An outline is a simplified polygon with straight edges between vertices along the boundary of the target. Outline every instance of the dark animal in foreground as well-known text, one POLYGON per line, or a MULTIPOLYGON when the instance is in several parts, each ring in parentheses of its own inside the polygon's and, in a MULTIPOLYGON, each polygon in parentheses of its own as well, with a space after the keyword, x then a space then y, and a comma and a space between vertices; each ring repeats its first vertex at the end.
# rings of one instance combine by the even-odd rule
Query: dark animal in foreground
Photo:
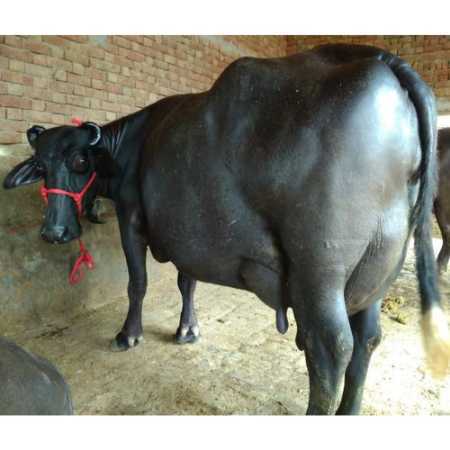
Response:
POLYGON ((434 212, 441 232, 443 243, 437 261, 440 274, 446 272, 450 255, 450 128, 443 128, 438 131, 438 151, 439 179, 437 196, 434 203, 434 212))
POLYGON ((72 403, 69 389, 63 378, 56 368, 48 361, 25 350, 8 340, 0 337, 0 415, 67 415, 72 414, 72 403))
MULTIPOLYGON (((27 133, 35 154, 12 170, 3 183, 7 189, 44 179, 45 187, 80 192, 96 171, 97 177, 82 201, 88 211, 96 194, 114 199, 130 278, 128 289, 130 308, 125 324, 114 342, 122 350, 137 344, 142 338, 141 309, 148 282, 145 264, 147 247, 159 262, 171 262, 178 268, 183 302, 178 338, 192 340, 199 334, 193 304, 195 280, 249 290, 276 311, 276 326, 281 333, 287 331, 286 309, 292 307, 297 324, 297 346, 305 351, 310 383, 308 414, 357 413, 360 408, 369 359, 381 336, 379 321, 380 301, 402 268, 409 239, 414 232, 425 345, 432 367, 443 375, 447 371, 449 356, 448 328, 441 309, 430 229, 430 221, 436 171, 436 114, 433 93, 412 68, 402 60, 382 50, 366 46, 328 45, 289 57, 272 59, 242 58, 231 64, 207 92, 169 97, 101 128, 90 122, 79 127, 63 126, 47 130, 34 126, 27 133), (342 398, 338 386, 345 380, 342 398)), ((77 207, 69 196, 50 194, 41 236, 49 242, 66 243, 81 236, 77 207)))

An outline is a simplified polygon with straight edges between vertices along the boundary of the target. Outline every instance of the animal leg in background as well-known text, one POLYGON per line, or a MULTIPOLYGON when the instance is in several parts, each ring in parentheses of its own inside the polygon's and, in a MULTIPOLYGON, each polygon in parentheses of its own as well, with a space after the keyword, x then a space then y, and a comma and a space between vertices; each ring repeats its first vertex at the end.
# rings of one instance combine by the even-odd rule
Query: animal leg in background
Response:
POLYGON ((371 305, 366 309, 350 317, 350 325, 352 330, 354 343, 352 358, 349 365, 346 370, 344 390, 342 400, 337 412, 338 415, 358 414, 361 407, 364 386, 371 355, 380 342, 381 338, 381 330, 379 321, 381 301, 371 305))
POLYGON ((176 342, 180 344, 193 343, 197 341, 200 335, 198 323, 195 312, 194 305, 194 293, 196 285, 196 280, 191 278, 182 272, 178 272, 178 286, 182 296, 182 309, 179 326, 176 332, 176 342))
POLYGON ((434 210, 438 225, 440 229, 442 237, 442 246, 437 259, 438 269, 440 274, 447 271, 447 268, 450 256, 450 221, 445 212, 445 208, 441 206, 438 200, 436 200, 434 206, 434 210))

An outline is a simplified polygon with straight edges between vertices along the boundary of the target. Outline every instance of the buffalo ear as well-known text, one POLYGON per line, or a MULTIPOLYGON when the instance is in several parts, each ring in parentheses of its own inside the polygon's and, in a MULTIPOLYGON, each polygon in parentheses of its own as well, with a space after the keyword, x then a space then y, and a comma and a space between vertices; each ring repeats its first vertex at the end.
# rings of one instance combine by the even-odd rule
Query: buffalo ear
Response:
POLYGON ((27 132, 27 137, 30 144, 33 148, 36 139, 44 130, 45 132, 45 128, 37 125, 34 125, 34 126, 28 129, 27 132))
POLYGON ((107 178, 113 177, 119 173, 119 168, 117 164, 110 154, 106 149, 95 149, 93 153, 95 168, 96 171, 100 177, 107 178))
POLYGON ((90 132, 90 141, 88 145, 93 146, 97 145, 100 141, 102 136, 102 132, 101 129, 96 123, 92 122, 85 122, 80 126, 86 129, 90 132))
POLYGON ((5 178, 3 182, 3 186, 5 189, 9 189, 24 185, 35 183, 43 178, 43 173, 33 156, 20 163, 11 170, 5 178))

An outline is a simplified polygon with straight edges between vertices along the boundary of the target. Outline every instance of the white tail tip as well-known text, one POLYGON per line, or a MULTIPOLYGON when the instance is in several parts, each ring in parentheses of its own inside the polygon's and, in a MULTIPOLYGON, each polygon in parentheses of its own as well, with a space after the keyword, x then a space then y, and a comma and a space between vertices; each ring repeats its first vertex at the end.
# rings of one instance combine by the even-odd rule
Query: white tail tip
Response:
POLYGON ((446 317, 442 310, 439 306, 433 306, 423 317, 421 323, 424 344, 427 362, 432 374, 436 378, 443 378, 449 373, 450 359, 450 335, 446 317))

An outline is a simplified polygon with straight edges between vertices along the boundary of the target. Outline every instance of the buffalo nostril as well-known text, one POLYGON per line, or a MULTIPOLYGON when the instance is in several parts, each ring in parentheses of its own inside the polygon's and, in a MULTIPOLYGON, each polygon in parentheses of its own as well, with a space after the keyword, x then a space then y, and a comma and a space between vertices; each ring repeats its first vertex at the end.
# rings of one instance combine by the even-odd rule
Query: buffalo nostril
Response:
POLYGON ((54 226, 52 227, 44 227, 41 231, 41 235, 43 239, 49 242, 54 243, 61 242, 67 234, 67 227, 61 226, 54 226))

